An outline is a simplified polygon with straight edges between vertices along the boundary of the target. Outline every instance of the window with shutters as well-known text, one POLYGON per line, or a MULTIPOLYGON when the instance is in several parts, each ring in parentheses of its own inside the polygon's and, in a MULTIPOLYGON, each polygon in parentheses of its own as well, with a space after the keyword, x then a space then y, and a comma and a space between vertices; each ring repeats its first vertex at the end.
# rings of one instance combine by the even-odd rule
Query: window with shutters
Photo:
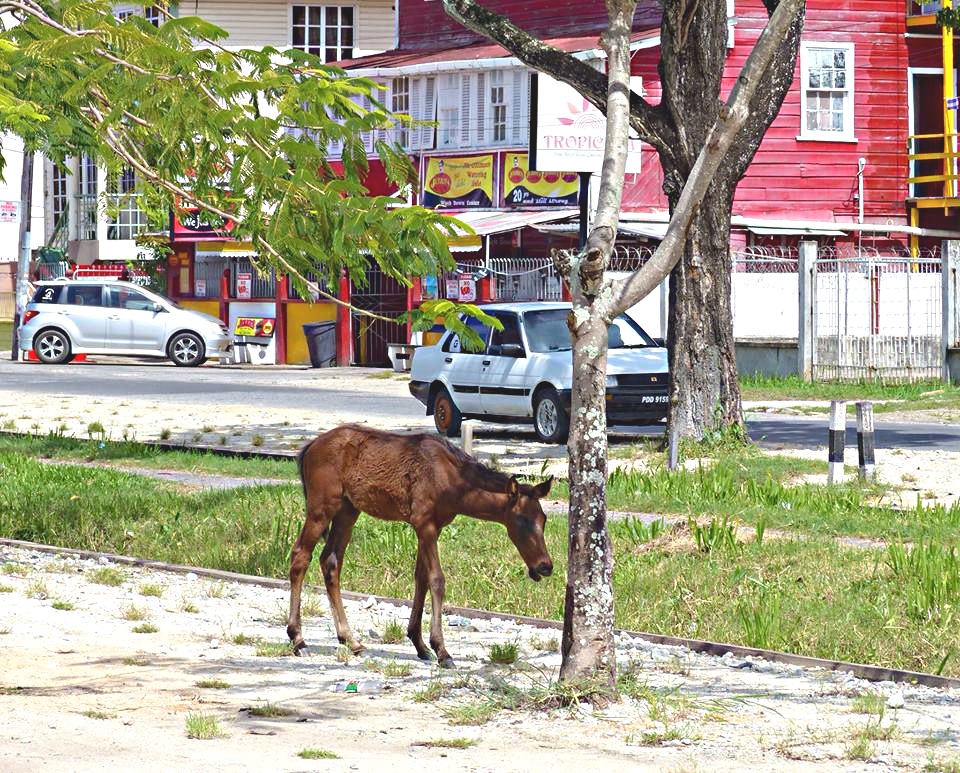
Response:
POLYGON ((529 128, 529 111, 526 101, 528 97, 528 75, 525 70, 513 68, 474 73, 447 74, 439 76, 437 88, 437 148, 473 149, 494 146, 525 144, 529 128))
POLYGON ((489 100, 491 108, 491 142, 496 143, 506 142, 508 138, 508 110, 504 82, 504 71, 495 71, 490 73, 490 79, 489 100))
POLYGON ((324 62, 332 62, 352 58, 356 37, 354 6, 321 5, 292 5, 291 43, 294 48, 308 52, 322 58, 324 62))
MULTIPOLYGON (((392 78, 390 99, 391 111, 395 115, 399 114, 410 115, 410 79, 406 77, 392 78)), ((394 130, 394 142, 404 148, 410 149, 410 129, 409 124, 397 123, 394 130)))

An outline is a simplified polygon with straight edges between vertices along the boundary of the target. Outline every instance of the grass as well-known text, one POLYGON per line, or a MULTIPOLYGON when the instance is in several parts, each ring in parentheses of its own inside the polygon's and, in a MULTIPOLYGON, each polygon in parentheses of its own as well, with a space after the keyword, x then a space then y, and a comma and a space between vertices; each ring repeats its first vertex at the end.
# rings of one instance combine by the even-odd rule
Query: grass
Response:
POLYGON ((82 715, 89 718, 101 720, 113 719, 117 716, 115 713, 111 713, 95 710, 87 710, 82 712, 82 715))
POLYGON ((204 689, 228 689, 232 686, 227 682, 220 679, 205 679, 203 680, 198 680, 195 684, 196 687, 204 689))
POLYGON ((162 597, 165 588, 162 584, 154 583, 144 583, 139 588, 140 595, 154 597, 162 597))
POLYGON ((381 639, 385 644, 398 644, 403 642, 406 637, 406 629, 402 624, 395 620, 391 620, 386 625, 382 634, 381 639))
POLYGON ((875 715, 881 718, 884 716, 886 708, 886 698, 881 694, 873 692, 867 692, 862 695, 855 697, 851 706, 851 711, 855 713, 864 714, 875 715))
POLYGON ((146 634, 155 633, 159 631, 159 627, 154 624, 148 623, 142 623, 131 630, 136 633, 142 633, 146 634))
POLYGON ((432 748, 459 749, 465 749, 477 743, 475 739, 459 738, 433 739, 415 742, 413 746, 432 748))
POLYGON ((221 727, 218 719, 213 715, 201 713, 189 713, 185 719, 186 736, 191 739, 208 740, 224 737, 226 733, 221 727))
POLYGON ((308 747, 301 750, 297 753, 297 756, 304 759, 339 759, 340 757, 335 753, 324 749, 312 747, 308 747))
POLYGON ((519 651, 518 645, 513 641, 508 643, 495 643, 491 645, 488 651, 488 655, 491 662, 502 665, 508 665, 516 662, 518 657, 519 651))
POLYGON ((0 584, 0 593, 9 593, 14 592, 15 588, 11 586, 4 584, 0 584))
POLYGON ((293 656, 292 648, 289 641, 278 642, 259 640, 256 643, 255 654, 259 657, 276 657, 293 656))
POLYGON ((138 607, 135 605, 131 604, 124 607, 121 611, 121 618, 128 621, 143 621, 146 617, 146 612, 142 607, 138 607))
POLYGON ((883 404, 874 406, 874 411, 897 409, 922 410, 942 408, 960 408, 960 388, 937 381, 923 381, 910 384, 888 384, 873 380, 845 383, 833 382, 805 382, 797 376, 775 378, 756 376, 740 378, 742 396, 744 400, 845 400, 849 402, 848 411, 855 400, 888 401, 903 401, 892 405, 883 404))
POLYGON ((141 656, 130 656, 123 658, 122 663, 128 666, 138 666, 140 667, 149 665, 150 661, 146 658, 141 656))
POLYGON ((58 599, 52 602, 52 608, 57 610, 66 611, 70 611, 75 609, 75 605, 70 602, 58 599))
POLYGON ((296 715, 296 711, 275 704, 269 703, 259 704, 248 709, 248 713, 252 716, 264 718, 278 718, 296 715))
POLYGON ((232 643, 242 646, 255 644, 259 641, 257 638, 243 633, 237 633, 231 639, 232 643))
MULTIPOLYGON (((873 489, 854 485, 830 489, 806 484, 788 485, 815 463, 765 457, 746 451, 721 455, 713 465, 682 473, 657 470, 645 475, 615 474, 610 483, 615 506, 694 515, 710 546, 710 520, 716 518, 712 548, 699 551, 688 526, 659 532, 655 539, 640 540, 623 520, 609 523, 616 556, 614 586, 618 603, 616 624, 627 629, 745 644, 753 642, 812 656, 870 662, 881 666, 960 675, 960 628, 950 622, 946 604, 956 609, 955 585, 930 586, 931 569, 953 566, 945 554, 957 545, 960 507, 903 512, 869 506, 873 489), (845 547, 832 537, 850 533, 940 546, 937 558, 917 556, 917 568, 882 549, 845 547), (732 546, 724 536, 725 526, 742 525, 751 529, 732 546), (926 597, 941 613, 918 614, 926 597), (762 521, 767 535, 759 543, 751 531, 762 521), (772 534, 773 529, 802 533, 802 540, 772 534)), ((190 493, 176 492, 150 479, 119 471, 40 464, 28 455, 1 450, 0 533, 13 538, 82 549, 115 552, 269 577, 287 576, 290 549, 302 523, 302 490, 295 484, 190 493)), ((565 519, 550 517, 545 534, 555 565, 555 576, 535 585, 525 578, 525 566, 499 526, 461 517, 442 531, 439 548, 445 572, 448 603, 556 619, 562 617, 566 547, 565 519)), ((343 586, 354 591, 409 599, 417 537, 407 525, 359 518, 343 570, 343 586)), ((290 654, 287 642, 257 648, 265 657, 290 654)), ((314 560, 306 582, 323 583, 314 560)))
POLYGON ((46 585, 43 580, 37 579, 28 583, 25 591, 25 595, 30 598, 39 599, 44 599, 48 598, 48 591, 46 585))

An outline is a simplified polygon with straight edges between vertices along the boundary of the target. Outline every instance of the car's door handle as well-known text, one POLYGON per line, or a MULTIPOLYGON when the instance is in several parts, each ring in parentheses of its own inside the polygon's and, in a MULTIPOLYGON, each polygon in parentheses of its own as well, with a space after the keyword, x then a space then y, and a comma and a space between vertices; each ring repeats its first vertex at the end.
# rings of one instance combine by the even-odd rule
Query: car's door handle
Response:
POLYGON ((454 358, 447 356, 449 357, 445 357, 444 360, 447 363, 452 363, 453 359, 454 358))
POLYGON ((120 319, 119 315, 112 315, 107 317, 110 320, 118 320, 120 319))
POLYGON ((481 365, 488 366, 492 363, 491 362, 490 360, 483 360, 481 365))

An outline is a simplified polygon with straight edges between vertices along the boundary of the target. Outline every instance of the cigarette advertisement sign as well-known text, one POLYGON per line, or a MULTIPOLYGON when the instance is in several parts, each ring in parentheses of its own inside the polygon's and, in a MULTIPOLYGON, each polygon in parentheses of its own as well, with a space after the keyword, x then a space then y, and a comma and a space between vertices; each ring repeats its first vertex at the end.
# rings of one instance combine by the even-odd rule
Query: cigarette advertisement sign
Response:
MULTIPOLYGON (((540 171, 579 172, 600 173, 603 162, 606 126, 606 117, 571 86, 539 73, 536 78, 535 121, 531 127, 530 148, 533 159, 531 166, 540 171)), ((640 173, 641 142, 637 139, 629 139, 626 173, 640 173)))
POLYGON ((423 206, 430 208, 488 208, 493 206, 494 154, 485 154, 476 156, 462 157, 433 157, 428 160, 425 175, 423 190, 423 206))
POLYGON ((578 176, 576 172, 544 172, 528 170, 528 153, 506 152, 503 180, 503 197, 504 207, 563 207, 576 206, 578 202, 578 176))
POLYGON ((275 325, 275 318, 237 317, 234 329, 234 334, 238 336, 247 336, 268 338, 273 336, 275 325))

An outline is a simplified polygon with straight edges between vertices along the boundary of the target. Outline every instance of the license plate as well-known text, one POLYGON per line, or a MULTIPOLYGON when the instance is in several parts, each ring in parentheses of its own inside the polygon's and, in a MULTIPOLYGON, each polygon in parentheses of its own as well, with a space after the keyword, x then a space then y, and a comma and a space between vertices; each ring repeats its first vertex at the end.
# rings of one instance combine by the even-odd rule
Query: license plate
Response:
POLYGON ((642 395, 641 398, 641 403, 654 404, 661 404, 668 403, 668 395, 642 395))

